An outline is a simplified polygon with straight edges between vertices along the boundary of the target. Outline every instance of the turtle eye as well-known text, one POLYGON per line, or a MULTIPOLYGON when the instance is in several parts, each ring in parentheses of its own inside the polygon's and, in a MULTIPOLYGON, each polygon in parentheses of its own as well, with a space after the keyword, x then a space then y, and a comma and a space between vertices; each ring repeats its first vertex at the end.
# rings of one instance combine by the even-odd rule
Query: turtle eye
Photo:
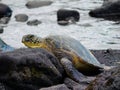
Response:
POLYGON ((28 35, 26 39, 24 40, 29 42, 34 41, 34 35, 28 35))
POLYGON ((27 42, 31 40, 29 38, 25 38, 25 42, 26 40, 27 42))

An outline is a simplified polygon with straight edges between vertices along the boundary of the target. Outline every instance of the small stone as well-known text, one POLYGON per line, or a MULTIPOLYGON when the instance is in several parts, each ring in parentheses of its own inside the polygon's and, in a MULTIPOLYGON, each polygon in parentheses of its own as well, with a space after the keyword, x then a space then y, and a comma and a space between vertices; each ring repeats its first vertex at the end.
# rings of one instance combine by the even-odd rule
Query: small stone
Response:
POLYGON ((78 85, 80 84, 76 82, 69 78, 65 78, 64 83, 68 88, 73 89, 73 87, 78 85))
POLYGON ((28 20, 27 25, 34 26, 41 24, 42 22, 36 19, 34 20, 29 21, 28 20))
POLYGON ((70 23, 67 21, 65 21, 61 20, 63 21, 58 21, 58 24, 61 25, 68 25, 70 23))
POLYGON ((10 17, 4 17, 0 19, 0 24, 8 24, 9 20, 10 22, 10 17))
POLYGON ((21 22, 26 22, 28 20, 28 16, 25 14, 19 14, 15 15, 15 17, 16 21, 21 22))
POLYGON ((54 2, 50 1, 29 1, 26 3, 26 7, 30 9, 32 8, 36 8, 44 6, 50 5, 54 2))

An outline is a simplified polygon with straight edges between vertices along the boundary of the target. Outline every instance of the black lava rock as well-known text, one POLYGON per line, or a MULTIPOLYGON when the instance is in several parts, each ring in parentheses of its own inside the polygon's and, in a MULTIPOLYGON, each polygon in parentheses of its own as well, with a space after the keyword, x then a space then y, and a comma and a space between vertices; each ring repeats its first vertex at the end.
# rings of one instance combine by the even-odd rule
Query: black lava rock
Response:
POLYGON ((120 66, 117 67, 112 69, 108 71, 106 71, 103 73, 97 76, 97 78, 84 90, 120 90, 120 66))
POLYGON ((102 6, 96 9, 90 11, 89 14, 91 17, 102 18, 109 20, 118 21, 120 20, 120 0, 105 0, 102 6))
POLYGON ((66 25, 70 22, 68 21, 75 22, 79 21, 80 17, 80 15, 78 11, 74 10, 61 9, 57 11, 57 20, 58 24, 62 25, 66 25))

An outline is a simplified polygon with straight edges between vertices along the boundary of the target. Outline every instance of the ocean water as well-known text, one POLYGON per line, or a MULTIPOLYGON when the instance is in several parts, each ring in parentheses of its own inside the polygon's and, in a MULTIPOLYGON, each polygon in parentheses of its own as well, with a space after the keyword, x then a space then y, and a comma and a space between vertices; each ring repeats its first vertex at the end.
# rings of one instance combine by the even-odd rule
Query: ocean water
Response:
POLYGON ((50 0, 54 3, 50 5, 32 9, 28 9, 25 5, 27 1, 31 1, 29 0, 3 0, 0 2, 7 4, 12 8, 13 12, 12 18, 11 19, 9 23, 4 29, 4 33, 2 34, 0 34, 0 37, 8 44, 16 48, 25 47, 21 42, 22 36, 28 34, 33 34, 37 35, 41 37, 44 37, 48 35, 57 35, 55 34, 62 35, 68 35, 76 39, 82 43, 83 45, 89 49, 110 49, 108 48, 115 49, 120 49, 120 26, 119 24, 115 24, 115 22, 102 19, 93 18, 88 15, 88 12, 92 9, 96 8, 102 5, 103 1, 104 0, 50 0), (80 14, 80 20, 76 24, 72 24, 65 26, 58 25, 56 19, 57 21, 56 14, 57 10, 61 9, 61 8, 77 10, 80 14), (14 17, 16 14, 20 14, 22 13, 26 14, 29 16, 29 20, 37 19, 43 22, 37 26, 29 26, 25 23, 27 22, 16 22, 14 17))

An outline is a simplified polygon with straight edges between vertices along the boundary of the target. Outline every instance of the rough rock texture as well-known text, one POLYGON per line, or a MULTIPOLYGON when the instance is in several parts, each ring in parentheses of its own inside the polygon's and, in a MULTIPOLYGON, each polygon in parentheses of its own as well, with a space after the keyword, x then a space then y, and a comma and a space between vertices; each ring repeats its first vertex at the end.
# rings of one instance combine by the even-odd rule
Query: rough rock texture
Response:
POLYGON ((36 8, 44 6, 50 5, 54 2, 50 1, 42 1, 36 0, 38 1, 29 1, 26 3, 26 7, 30 9, 31 8, 36 8))
POLYGON ((86 88, 87 85, 88 87, 89 83, 90 82, 96 78, 94 77, 86 77, 86 81, 88 81, 88 83, 82 83, 78 83, 69 78, 66 78, 64 81, 64 83, 69 89, 74 90, 80 90, 78 89, 83 90, 86 88), (88 78, 89 78, 89 79, 88 80, 88 78))
POLYGON ((44 87, 54 85, 62 82, 62 77, 61 73, 64 72, 61 70, 63 70, 61 66, 55 56, 50 53, 47 51, 43 49, 19 49, 12 52, 1 53, 0 56, 0 82, 6 85, 11 88, 19 90, 25 89, 23 90, 36 90, 41 87, 44 87))
MULTIPOLYGON (((100 83, 95 84, 94 82, 94 87, 96 84, 96 87, 101 87, 100 90, 120 90, 115 88, 119 88, 120 84, 120 78, 119 80, 120 74, 120 67, 113 69, 109 71, 106 71, 98 76, 96 80, 94 80, 95 77, 85 77, 86 83, 78 83, 72 80, 66 76, 64 77, 60 74, 63 72, 64 72, 62 67, 59 63, 59 62, 54 55, 43 49, 32 49, 24 48, 22 49, 18 49, 12 52, 0 53, 0 90, 43 90, 85 90, 85 89, 89 84, 93 80, 100 83), (106 87, 104 84, 107 82, 105 81, 108 81, 107 85, 110 85, 106 87)), ((110 66, 117 65, 115 61, 120 62, 120 50, 114 50, 109 49, 105 50, 91 50, 91 51, 97 58, 101 63, 105 64, 110 66), (114 59, 116 58, 117 60, 114 59)), ((90 88, 90 89, 87 90, 95 90, 90 88)), ((99 89, 94 89, 97 90, 99 89)))
POLYGON ((60 85, 53 86, 46 88, 39 89, 42 90, 71 90, 69 89, 68 89, 66 85, 64 84, 58 84, 60 85))
MULTIPOLYGON (((80 84, 76 82, 69 78, 65 78, 64 81, 64 83, 62 84, 60 84, 53 86, 45 88, 41 88, 40 90, 84 90, 86 87, 87 85, 88 87, 89 83, 80 83, 80 84)), ((95 77, 93 77, 88 80, 92 81, 95 77)))
POLYGON ((112 69, 108 71, 106 71, 98 76, 97 77, 87 88, 86 90, 120 90, 120 66, 117 67, 112 69))
POLYGON ((70 24, 69 21, 61 20, 62 21, 58 21, 56 22, 60 25, 69 25, 70 24))
POLYGON ((27 25, 32 26, 36 26, 42 23, 42 22, 36 19, 30 21, 29 22, 28 20, 27 25))
POLYGON ((114 66, 118 65, 118 62, 120 62, 120 50, 117 50, 107 49, 105 50, 91 50, 91 51, 93 54, 101 64, 104 64, 110 66, 114 66))
POLYGON ((15 17, 16 21, 21 22, 26 22, 28 20, 28 16, 25 14, 19 14, 15 15, 15 17))
POLYGON ((90 11, 89 14, 90 16, 98 18, 103 18, 108 20, 119 21, 120 19, 120 0, 106 0, 104 1, 102 6, 96 9, 90 11))

